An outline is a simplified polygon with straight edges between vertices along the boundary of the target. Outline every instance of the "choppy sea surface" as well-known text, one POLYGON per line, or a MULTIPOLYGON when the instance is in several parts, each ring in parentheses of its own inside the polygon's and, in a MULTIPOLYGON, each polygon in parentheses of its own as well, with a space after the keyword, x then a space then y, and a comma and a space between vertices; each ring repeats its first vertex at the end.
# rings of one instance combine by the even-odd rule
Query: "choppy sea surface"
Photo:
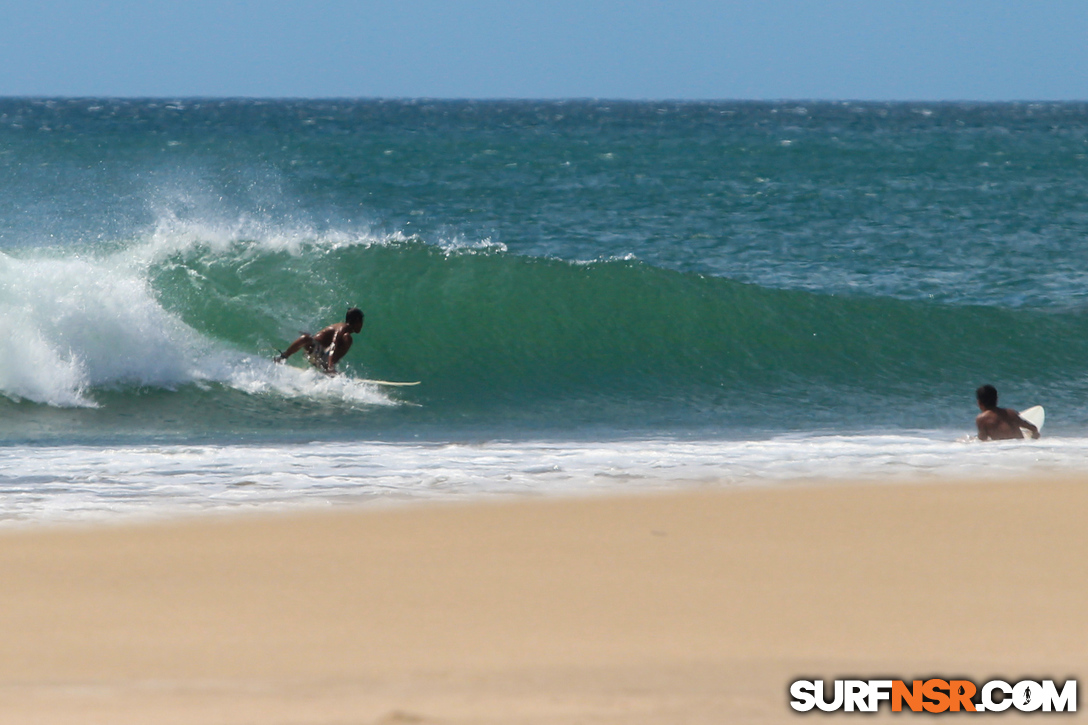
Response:
POLYGON ((28 521, 508 493, 567 493, 692 485, 768 485, 844 476, 880 482, 915 476, 1031 475, 1083 470, 1088 446, 1088 104, 756 103, 0 99, 0 505, 0 521, 28 521), (363 308, 367 321, 335 379, 270 359, 296 336, 339 320, 350 305, 363 308), (975 387, 996 384, 1004 406, 1048 408, 1044 441, 990 445, 963 443, 973 426, 975 387), (398 389, 365 380, 421 381, 398 389))

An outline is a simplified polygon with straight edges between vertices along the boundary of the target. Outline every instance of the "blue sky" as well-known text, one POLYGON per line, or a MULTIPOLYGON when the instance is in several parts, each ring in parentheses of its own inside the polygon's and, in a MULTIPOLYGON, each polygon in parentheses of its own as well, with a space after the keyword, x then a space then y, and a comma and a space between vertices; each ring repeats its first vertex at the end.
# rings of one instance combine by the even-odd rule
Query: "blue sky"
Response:
POLYGON ((239 0, 140 1, 0 0, 0 96, 166 96, 533 98, 977 100, 1088 100, 1088 2, 1056 0, 786 0, 710 1, 480 0, 451 1, 239 0))

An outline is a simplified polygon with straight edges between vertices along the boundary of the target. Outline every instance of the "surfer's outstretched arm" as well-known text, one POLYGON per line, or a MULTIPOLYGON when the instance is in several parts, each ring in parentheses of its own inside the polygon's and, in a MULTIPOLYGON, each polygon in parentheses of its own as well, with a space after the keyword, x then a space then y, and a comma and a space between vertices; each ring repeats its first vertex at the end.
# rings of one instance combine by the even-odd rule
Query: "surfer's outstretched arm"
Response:
POLYGON ((308 350, 313 346, 314 342, 313 338, 310 334, 303 333, 284 351, 274 359, 277 362, 282 362, 298 351, 304 348, 308 350))

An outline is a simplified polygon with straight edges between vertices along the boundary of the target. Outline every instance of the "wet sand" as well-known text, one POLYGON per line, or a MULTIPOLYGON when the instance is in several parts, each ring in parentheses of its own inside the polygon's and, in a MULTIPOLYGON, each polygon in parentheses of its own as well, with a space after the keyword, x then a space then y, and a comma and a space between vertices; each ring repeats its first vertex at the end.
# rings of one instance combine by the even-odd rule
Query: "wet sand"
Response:
POLYGON ((1041 478, 993 483, 840 484, 697 491, 575 499, 532 499, 248 516, 86 527, 32 527, 0 533, 0 723, 214 724, 522 723, 653 724, 797 721, 788 704, 788 685, 795 678, 961 676, 974 680, 1079 676, 1088 659, 1088 480, 1041 478))

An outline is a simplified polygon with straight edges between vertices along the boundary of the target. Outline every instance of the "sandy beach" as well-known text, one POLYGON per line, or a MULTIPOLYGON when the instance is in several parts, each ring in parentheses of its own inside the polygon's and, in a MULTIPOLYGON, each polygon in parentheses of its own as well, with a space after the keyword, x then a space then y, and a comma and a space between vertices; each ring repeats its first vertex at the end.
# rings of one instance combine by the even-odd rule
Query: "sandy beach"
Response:
POLYGON ((211 724, 528 723, 758 723, 796 720, 786 690, 796 678, 962 676, 979 682, 994 677, 1077 677, 1088 658, 1088 619, 1085 615, 1088 482, 1039 479, 995 483, 831 484, 569 499, 531 499, 197 519, 169 522, 70 527, 31 527, 0 533, 0 723, 211 724))

